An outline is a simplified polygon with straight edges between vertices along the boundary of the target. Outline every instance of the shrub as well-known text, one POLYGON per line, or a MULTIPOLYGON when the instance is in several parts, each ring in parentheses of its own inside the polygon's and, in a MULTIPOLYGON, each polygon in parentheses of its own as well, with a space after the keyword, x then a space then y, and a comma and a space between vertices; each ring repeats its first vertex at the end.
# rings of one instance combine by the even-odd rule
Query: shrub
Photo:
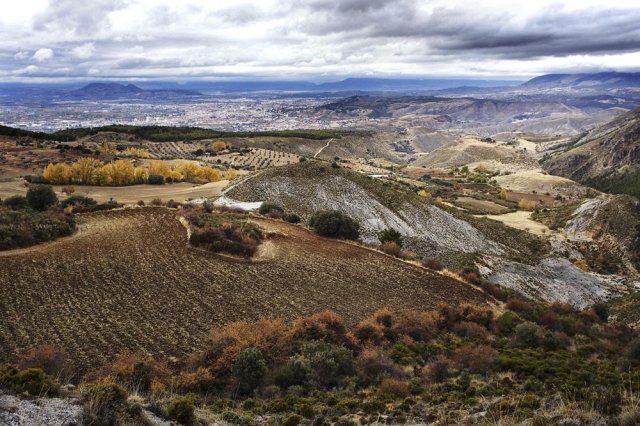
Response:
POLYGON ((388 242, 392 242, 396 244, 400 249, 403 244, 403 238, 400 232, 396 230, 391 228, 387 228, 381 232, 378 236, 378 238, 381 244, 388 242))
POLYGON ((190 396, 174 396, 167 408, 167 414, 170 419, 174 420, 183 425, 189 425, 193 423, 195 418, 194 414, 195 406, 193 398, 190 396))
POLYGON ((113 383, 104 382, 96 382, 83 385, 81 389, 81 400, 83 404, 82 415, 81 419, 83 424, 97 425, 102 426, 121 424, 125 423, 129 415, 127 408, 127 392, 121 387, 113 383))
POLYGON ((59 376, 68 370, 67 358, 63 349, 54 345, 48 344, 43 344, 30 348, 19 355, 17 364, 21 369, 32 368, 38 368, 43 370, 47 374, 53 376, 59 376))
POLYGON ((392 241, 387 241, 382 244, 381 248, 383 252, 389 255, 396 257, 400 257, 400 256, 402 252, 401 248, 394 242, 392 241))
POLYGON ((27 198, 23 196, 18 195, 14 195, 5 199, 3 202, 4 205, 13 209, 22 209, 27 207, 28 205, 27 198))
POLYGON ((332 387, 337 385, 344 377, 353 375, 355 371, 352 352, 348 349, 321 341, 317 341, 306 343, 302 348, 302 353, 309 361, 310 365, 314 372, 314 380, 326 387, 332 387))
POLYGON ((495 365, 497 357, 496 351, 490 347, 485 345, 467 345, 459 348, 453 353, 452 358, 458 367, 468 369, 470 372, 480 374, 486 374, 495 365))
POLYGON ((249 222, 227 222, 215 227, 207 225, 203 228, 194 230, 191 235, 190 242, 195 246, 201 247, 214 252, 226 252, 230 254, 250 257, 256 252, 258 243, 262 240, 263 236, 261 231, 257 225, 249 222))
POLYGON ((357 359, 357 367, 365 376, 371 378, 376 381, 384 377, 400 377, 402 373, 398 366, 379 348, 365 348, 360 354, 357 359))
POLYGON ((428 378, 434 382, 440 383, 446 380, 449 376, 450 362, 445 357, 439 356, 425 367, 426 373, 428 378))
POLYGON ((165 183, 164 177, 160 175, 149 175, 147 182, 148 184, 155 185, 161 185, 165 183))
POLYGON ((506 311, 496 319, 496 324, 498 328, 502 333, 509 334, 513 331, 516 326, 522 321, 519 316, 515 313, 510 311, 506 311))
POLYGON ((319 234, 328 237, 355 240, 359 238, 359 224, 355 221, 340 211, 330 210, 325 211, 319 211, 313 214, 309 221, 309 225, 319 234))
POLYGON ((58 200, 52 187, 48 185, 39 184, 30 186, 27 192, 26 198, 29 205, 32 209, 41 211, 45 210, 52 205, 56 204, 58 200))
POLYGON ((60 203, 61 207, 66 207, 70 205, 89 206, 96 205, 97 201, 92 198, 80 195, 72 195, 67 198, 60 203))
POLYGON ((609 317, 609 307, 606 303, 602 302, 598 302, 593 305, 593 310, 600 320, 604 322, 607 322, 609 317))
POLYGON ((289 222, 290 223, 299 223, 301 222, 301 218, 297 214, 291 213, 289 213, 284 217, 285 221, 289 222))
POLYGON ((400 398, 405 397, 409 395, 409 387, 407 381, 391 378, 383 378, 379 386, 379 390, 383 395, 387 395, 400 398))
POLYGON ((531 322, 525 322, 516 326, 514 330, 514 346, 524 346, 537 347, 540 343, 540 338, 538 334, 538 326, 531 322))
POLYGON ((238 382, 238 387, 240 392, 246 394, 251 392, 261 384, 266 374, 267 370, 266 363, 261 352, 257 348, 254 347, 245 349, 240 352, 236 361, 232 368, 232 372, 238 382))
POLYGON ((280 218, 284 216, 284 209, 280 205, 270 202, 264 202, 258 210, 258 213, 262 215, 271 217, 280 218))
POLYGON ((297 340, 303 341, 316 340, 323 340, 330 343, 353 345, 352 337, 348 334, 342 318, 333 312, 329 311, 323 311, 306 318, 295 320, 291 331, 292 337, 297 340))
POLYGON ((423 267, 437 271, 441 271, 444 269, 444 265, 439 260, 431 258, 426 258, 421 261, 423 267))
POLYGON ((151 200, 150 205, 153 206, 162 206, 163 204, 161 199, 159 198, 155 198, 151 200))
POLYGON ((33 396, 38 396, 47 395, 54 396, 58 394, 60 387, 50 376, 46 375, 42 369, 36 368, 29 368, 22 370, 16 367, 9 365, 0 365, 0 388, 4 388, 17 393, 27 393, 33 396))
POLYGON ((312 376, 313 371, 309 360, 300 355, 295 355, 290 358, 284 366, 277 370, 274 376, 274 383, 283 388, 296 385, 305 385, 312 376))

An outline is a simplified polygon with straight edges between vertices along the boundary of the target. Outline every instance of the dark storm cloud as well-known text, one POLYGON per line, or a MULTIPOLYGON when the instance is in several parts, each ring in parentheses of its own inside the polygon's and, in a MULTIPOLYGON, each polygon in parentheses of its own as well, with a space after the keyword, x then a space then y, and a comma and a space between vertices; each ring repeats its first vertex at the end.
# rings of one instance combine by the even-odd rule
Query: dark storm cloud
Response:
POLYGON ((378 0, 372 3, 355 0, 338 5, 333 2, 314 2, 309 7, 312 12, 299 29, 313 35, 342 34, 375 39, 404 38, 422 41, 433 50, 454 55, 463 53, 499 56, 503 58, 520 58, 530 56, 563 56, 575 54, 631 51, 640 49, 640 8, 613 9, 599 8, 569 12, 557 7, 551 7, 523 22, 518 22, 516 11, 484 10, 472 10, 460 7, 440 7, 426 13, 419 10, 417 1, 388 1, 378 0))

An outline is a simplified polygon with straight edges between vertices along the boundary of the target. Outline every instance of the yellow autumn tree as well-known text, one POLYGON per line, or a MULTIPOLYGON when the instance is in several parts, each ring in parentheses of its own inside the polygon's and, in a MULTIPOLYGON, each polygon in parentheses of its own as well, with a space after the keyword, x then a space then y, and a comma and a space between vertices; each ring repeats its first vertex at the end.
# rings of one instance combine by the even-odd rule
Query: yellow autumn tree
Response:
POLYGON ((130 147, 120 153, 119 155, 124 157, 141 158, 149 158, 150 155, 148 151, 140 148, 130 147))
POLYGON ((234 179, 237 175, 237 170, 229 167, 226 173, 226 178, 230 180, 234 179))
POLYGON ((55 184, 65 184, 69 183, 72 175, 72 171, 71 167, 64 163, 51 163, 43 170, 43 177, 48 183, 55 184))
POLYGON ((215 182, 221 180, 222 178, 220 171, 210 166, 202 166, 200 176, 204 181, 209 182, 215 182))
POLYGON ((212 143, 211 148, 214 151, 221 151, 228 148, 229 146, 228 144, 221 140, 219 140, 212 143))
POLYGON ((135 167, 134 172, 134 179, 135 183, 144 183, 148 181, 149 173, 149 169, 144 167, 135 167))
POLYGON ((148 170, 148 175, 154 175, 161 176, 166 179, 171 173, 171 167, 167 161, 163 160, 153 160, 149 163, 148 170))
POLYGON ((199 176, 201 172, 201 168, 198 164, 191 162, 185 162, 176 167, 176 171, 177 171, 182 175, 184 180, 191 181, 195 181, 199 176))
POLYGON ((79 159, 71 166, 72 170, 72 177, 73 181, 80 184, 89 185, 96 183, 96 172, 103 166, 102 162, 93 158, 88 157, 84 157, 79 159))
POLYGON ((133 184, 135 181, 135 169, 130 160, 117 160, 105 165, 102 169, 106 175, 107 185, 120 186, 133 184))

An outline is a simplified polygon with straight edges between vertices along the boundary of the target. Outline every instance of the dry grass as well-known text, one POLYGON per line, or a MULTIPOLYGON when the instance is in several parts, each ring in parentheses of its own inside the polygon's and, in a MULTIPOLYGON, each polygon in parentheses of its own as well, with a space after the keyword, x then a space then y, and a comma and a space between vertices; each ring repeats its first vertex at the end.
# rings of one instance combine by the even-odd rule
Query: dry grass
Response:
POLYGON ((0 312, 4 313, 0 326, 0 359, 7 359, 23 349, 46 342, 63 348, 77 366, 85 367, 104 363, 118 353, 126 350, 162 356, 181 356, 200 348, 210 327, 232 321, 265 318, 295 319, 326 309, 334 310, 351 324, 385 305, 395 309, 428 309, 443 301, 455 304, 463 302, 483 303, 488 300, 484 294, 460 282, 355 245, 319 237, 298 226, 270 220, 258 220, 267 233, 276 232, 283 236, 268 242, 273 245, 271 258, 255 262, 240 262, 224 259, 214 254, 188 247, 185 229, 175 217, 175 212, 161 208, 143 208, 88 214, 79 217, 79 232, 75 235, 50 244, 0 254, 0 312))

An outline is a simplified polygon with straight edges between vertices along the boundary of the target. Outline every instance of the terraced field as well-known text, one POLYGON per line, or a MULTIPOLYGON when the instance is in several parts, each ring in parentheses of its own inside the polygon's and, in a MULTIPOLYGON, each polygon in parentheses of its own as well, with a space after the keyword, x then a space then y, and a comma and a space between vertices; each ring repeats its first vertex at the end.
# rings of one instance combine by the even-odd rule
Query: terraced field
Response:
POLYGON ((191 248, 187 244, 186 232, 171 210, 160 208, 143 208, 88 214, 79 217, 79 230, 74 236, 44 245, 0 254, 0 361, 10 358, 18 350, 45 342, 61 345, 80 368, 102 363, 125 349, 169 356, 182 356, 198 348, 212 325, 242 319, 252 320, 264 317, 296 318, 326 309, 334 310, 352 324, 383 305, 396 309, 433 307, 440 301, 454 303, 487 301, 485 294, 460 282, 355 245, 318 237, 298 226, 275 221, 258 221, 269 231, 277 232, 278 237, 266 241, 257 260, 249 263, 222 259, 215 254, 191 248))
POLYGON ((224 154, 213 157, 203 156, 197 158, 201 161, 212 163, 216 163, 221 162, 238 168, 252 170, 262 170, 270 167, 274 167, 297 163, 301 160, 299 155, 259 148, 253 148, 249 153, 234 153, 224 154))

